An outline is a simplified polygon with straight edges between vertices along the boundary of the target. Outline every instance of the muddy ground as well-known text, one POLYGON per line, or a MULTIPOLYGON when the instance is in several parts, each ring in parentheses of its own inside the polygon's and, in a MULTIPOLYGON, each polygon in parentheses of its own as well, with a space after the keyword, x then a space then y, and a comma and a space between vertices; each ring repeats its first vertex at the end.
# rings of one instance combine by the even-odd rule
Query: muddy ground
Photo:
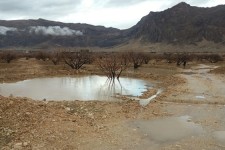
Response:
MULTIPOLYGON (((147 65, 145 65, 135 71, 131 68, 123 74, 127 76, 140 78, 152 82, 156 84, 155 89, 144 94, 141 98, 146 98, 154 95, 158 88, 163 89, 163 92, 146 106, 142 106, 136 101, 126 98, 119 102, 108 102, 96 101, 84 102, 76 100, 72 101, 62 101, 58 102, 50 101, 39 101, 26 98, 0 96, 0 149, 55 149, 102 150, 127 149, 138 150, 175 150, 179 149, 196 150, 202 149, 209 150, 225 149, 224 140, 225 142, 225 94, 224 96, 225 87, 224 68, 223 63, 215 64, 200 64, 196 63, 188 64, 186 69, 176 67, 175 64, 168 64, 164 62, 158 62, 152 61, 147 65)), ((33 59, 27 60, 21 59, 8 64, 0 63, 0 82, 13 82, 21 80, 39 77, 66 76, 75 76, 87 74, 96 74, 101 75, 100 71, 92 65, 87 65, 83 67, 79 73, 62 64, 55 66, 48 61, 45 62, 33 59)))

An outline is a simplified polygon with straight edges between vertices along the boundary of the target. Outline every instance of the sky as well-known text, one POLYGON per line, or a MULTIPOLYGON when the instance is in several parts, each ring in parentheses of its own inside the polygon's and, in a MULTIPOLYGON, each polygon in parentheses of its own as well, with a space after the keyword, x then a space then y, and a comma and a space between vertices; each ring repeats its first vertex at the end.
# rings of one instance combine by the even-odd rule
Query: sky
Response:
MULTIPOLYGON (((151 11, 162 11, 175 5, 183 1, 181 0, 0 0, 0 20, 6 20, 29 19, 36 19, 41 18, 49 20, 58 21, 69 23, 85 23, 95 25, 102 25, 108 27, 113 27, 121 29, 125 29, 129 28, 137 23, 143 16, 147 15, 151 11)), ((218 5, 225 4, 225 0, 183 0, 185 2, 193 6, 206 7, 212 7, 218 5)))

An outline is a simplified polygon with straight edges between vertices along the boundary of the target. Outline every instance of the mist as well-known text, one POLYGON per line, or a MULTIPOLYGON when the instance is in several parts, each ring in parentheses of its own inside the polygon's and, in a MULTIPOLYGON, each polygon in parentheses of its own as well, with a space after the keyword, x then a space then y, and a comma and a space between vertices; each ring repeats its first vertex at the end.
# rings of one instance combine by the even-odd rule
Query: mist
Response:
POLYGON ((17 31, 17 28, 10 27, 0 26, 0 35, 6 35, 8 31, 17 31))
POLYGON ((67 27, 63 27, 63 28, 59 26, 47 26, 49 27, 41 26, 31 26, 29 30, 30 33, 45 35, 61 36, 70 36, 74 35, 78 36, 82 36, 84 34, 81 31, 77 30, 73 30, 67 27))

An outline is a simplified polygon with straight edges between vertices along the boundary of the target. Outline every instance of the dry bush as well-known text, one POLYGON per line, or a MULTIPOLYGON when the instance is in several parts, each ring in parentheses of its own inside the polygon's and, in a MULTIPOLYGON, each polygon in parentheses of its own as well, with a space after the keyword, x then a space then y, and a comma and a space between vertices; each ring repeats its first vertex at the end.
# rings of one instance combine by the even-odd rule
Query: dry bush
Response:
POLYGON ((162 57, 162 59, 164 59, 169 63, 173 63, 177 61, 177 55, 174 53, 164 53, 162 57))
POLYGON ((200 62, 207 61, 212 63, 216 63, 220 61, 223 61, 223 57, 221 55, 217 54, 200 54, 196 55, 196 57, 197 61, 202 61, 200 62))

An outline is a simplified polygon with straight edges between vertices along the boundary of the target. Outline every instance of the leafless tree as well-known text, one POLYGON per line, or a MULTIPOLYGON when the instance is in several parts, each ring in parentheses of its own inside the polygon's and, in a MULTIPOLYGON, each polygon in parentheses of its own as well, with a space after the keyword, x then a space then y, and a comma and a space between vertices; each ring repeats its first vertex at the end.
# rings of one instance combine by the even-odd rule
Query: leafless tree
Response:
POLYGON ((79 70, 84 64, 88 63, 89 58, 89 54, 86 52, 77 51, 75 52, 63 52, 63 59, 65 63, 73 69, 79 70))
POLYGON ((123 71, 127 69, 129 64, 126 59, 125 55, 116 53, 112 54, 106 55, 100 57, 97 61, 97 63, 100 69, 106 74, 108 78, 113 79, 117 78, 118 79, 119 79, 123 71))
POLYGON ((62 58, 62 53, 58 51, 54 52, 53 51, 50 55, 50 59, 53 63, 55 65, 59 64, 59 63, 62 58))
POLYGON ((189 55, 186 53, 181 53, 183 54, 178 54, 177 57, 177 66, 180 66, 180 64, 183 64, 184 69, 185 68, 187 63, 190 59, 189 55))
POLYGON ((3 51, 0 57, 2 58, 0 59, 7 63, 9 63, 13 60, 17 58, 17 56, 15 52, 8 51, 4 51, 4 53, 3 51))
POLYGON ((148 64, 151 58, 150 54, 148 53, 142 53, 142 56, 145 64, 148 64))
POLYGON ((43 51, 39 51, 35 56, 36 59, 45 61, 49 58, 49 54, 48 53, 43 51))
POLYGON ((129 52, 129 55, 130 61, 133 65, 134 69, 136 69, 142 65, 144 61, 144 57, 142 53, 136 52, 129 52))

